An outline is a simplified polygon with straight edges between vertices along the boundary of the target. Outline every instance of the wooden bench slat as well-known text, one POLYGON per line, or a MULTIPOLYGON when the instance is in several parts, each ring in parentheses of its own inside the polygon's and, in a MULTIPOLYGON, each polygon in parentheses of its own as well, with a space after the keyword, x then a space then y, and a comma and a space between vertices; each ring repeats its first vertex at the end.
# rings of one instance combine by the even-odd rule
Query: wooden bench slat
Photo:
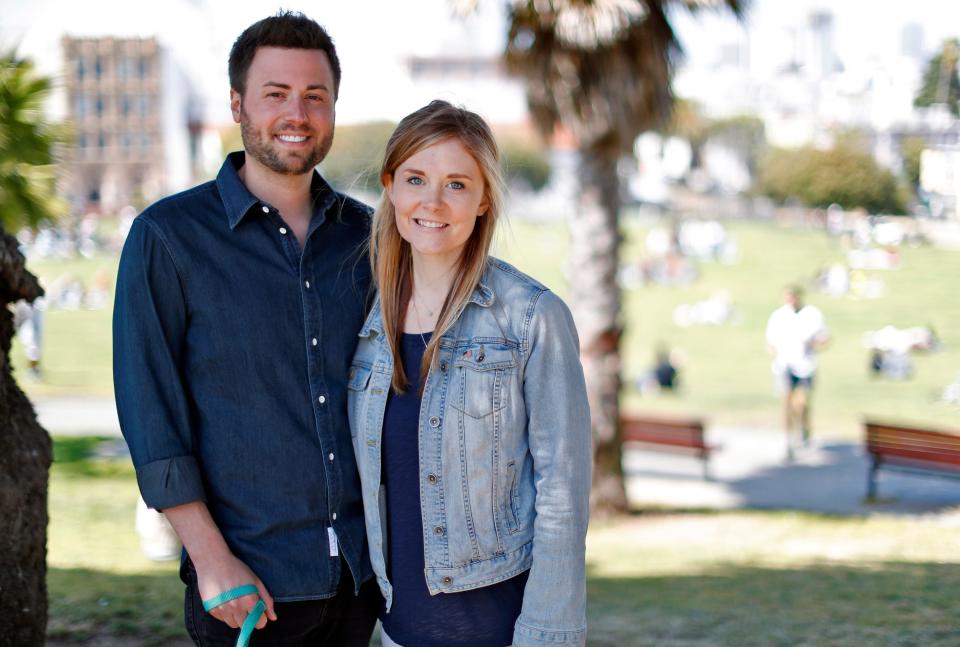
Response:
POLYGON ((866 449, 874 458, 870 472, 868 484, 868 499, 875 495, 875 472, 886 464, 922 471, 954 476, 960 475, 960 435, 946 432, 864 420, 866 449))

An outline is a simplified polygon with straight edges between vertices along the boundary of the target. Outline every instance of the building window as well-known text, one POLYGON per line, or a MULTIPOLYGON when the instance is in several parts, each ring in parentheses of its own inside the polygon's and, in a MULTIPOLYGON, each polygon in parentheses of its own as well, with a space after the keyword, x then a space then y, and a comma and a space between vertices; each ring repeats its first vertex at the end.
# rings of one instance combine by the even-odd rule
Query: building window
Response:
POLYGON ((104 112, 105 108, 105 103, 104 99, 102 95, 98 95, 96 99, 96 113, 98 117, 102 116, 104 112))
POLYGON ((83 81, 85 77, 86 72, 84 60, 82 57, 77 60, 77 68, 76 75, 78 81, 83 81))
POLYGON ((140 115, 145 117, 149 114, 150 108, 150 97, 142 95, 139 98, 140 115))
POLYGON ((102 78, 104 67, 102 59, 98 54, 95 59, 95 77, 98 79, 102 78))
POLYGON ((98 136, 98 147, 102 149, 107 147, 107 137, 105 133, 101 132, 98 136))
POLYGON ((123 95, 120 100, 121 113, 125 116, 129 115, 131 107, 130 103, 130 97, 127 95, 123 95))
POLYGON ((76 96, 74 103, 74 112, 75 118, 79 119, 83 119, 86 115, 86 111, 87 103, 85 96, 76 96))
POLYGON ((141 79, 145 79, 147 75, 148 69, 148 62, 146 56, 140 56, 138 63, 138 74, 141 79))

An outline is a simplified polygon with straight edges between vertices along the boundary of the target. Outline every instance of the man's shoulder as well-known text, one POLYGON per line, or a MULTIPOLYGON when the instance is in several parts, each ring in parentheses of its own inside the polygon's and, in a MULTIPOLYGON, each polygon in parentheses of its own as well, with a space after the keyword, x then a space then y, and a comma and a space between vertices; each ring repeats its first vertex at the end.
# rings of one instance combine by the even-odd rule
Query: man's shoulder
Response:
POLYGON ((140 214, 139 219, 146 223, 165 229, 173 223, 186 217, 197 217, 203 210, 199 208, 208 204, 219 195, 215 180, 211 180, 180 192, 165 197, 151 204, 140 214))
POLYGON ((374 209, 368 205, 339 191, 333 190, 335 197, 329 211, 333 211, 337 221, 353 225, 358 225, 369 230, 374 209))

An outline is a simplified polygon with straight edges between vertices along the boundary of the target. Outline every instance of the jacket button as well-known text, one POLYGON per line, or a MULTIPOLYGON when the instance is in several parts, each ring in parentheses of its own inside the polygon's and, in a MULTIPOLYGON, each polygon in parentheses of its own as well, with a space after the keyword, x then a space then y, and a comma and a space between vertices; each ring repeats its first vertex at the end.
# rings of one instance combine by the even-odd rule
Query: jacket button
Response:
POLYGON ((452 583, 452 578, 448 576, 444 576, 441 580, 443 584, 448 585, 452 583))
POLYGON ((435 428, 439 426, 440 422, 440 421, 439 417, 434 416, 429 419, 429 423, 431 427, 435 428))
POLYGON ((443 528, 438 526, 434 528, 434 533, 439 536, 444 534, 444 530, 443 528))
POLYGON ((445 361, 441 361, 440 366, 440 368, 441 372, 445 372, 447 369, 447 362, 445 361))
POLYGON ((429 474, 427 478, 428 482, 432 484, 435 484, 438 480, 437 476, 434 474, 429 474))

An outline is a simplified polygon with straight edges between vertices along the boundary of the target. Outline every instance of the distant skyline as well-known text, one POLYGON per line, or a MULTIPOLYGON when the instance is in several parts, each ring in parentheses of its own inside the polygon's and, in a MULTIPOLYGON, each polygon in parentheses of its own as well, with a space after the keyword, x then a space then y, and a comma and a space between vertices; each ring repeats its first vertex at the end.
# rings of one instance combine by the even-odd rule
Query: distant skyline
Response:
MULTIPOLYGON (((4 0, 0 42, 5 47, 19 43, 21 54, 35 59, 43 73, 58 74, 61 66, 59 43, 61 36, 155 36, 174 53, 175 60, 190 71, 207 103, 207 118, 214 122, 229 122, 226 59, 232 42, 247 25, 276 11, 274 2, 214 0, 172 0, 144 3, 109 0, 4 0)), ((410 109, 404 102, 409 82, 402 63, 406 57, 464 53, 496 55, 502 51, 505 35, 503 2, 480 0, 478 13, 465 18, 453 17, 455 3, 451 0, 419 0, 414 4, 382 0, 357 0, 341 3, 284 2, 283 7, 302 11, 327 27, 336 41, 344 72, 337 121, 346 123, 376 119, 396 119, 410 109)), ((747 35, 750 74, 767 79, 792 56, 797 46, 795 33, 816 9, 833 13, 833 40, 836 57, 851 71, 891 61, 902 51, 903 27, 913 22, 921 28, 925 57, 937 50, 946 38, 960 35, 960 2, 916 0, 910 3, 889 3, 866 0, 813 1, 754 0, 742 26, 724 12, 702 11, 695 18, 679 10, 672 17, 691 69, 709 67, 747 35)), ((677 87, 682 88, 682 70, 677 87)))

